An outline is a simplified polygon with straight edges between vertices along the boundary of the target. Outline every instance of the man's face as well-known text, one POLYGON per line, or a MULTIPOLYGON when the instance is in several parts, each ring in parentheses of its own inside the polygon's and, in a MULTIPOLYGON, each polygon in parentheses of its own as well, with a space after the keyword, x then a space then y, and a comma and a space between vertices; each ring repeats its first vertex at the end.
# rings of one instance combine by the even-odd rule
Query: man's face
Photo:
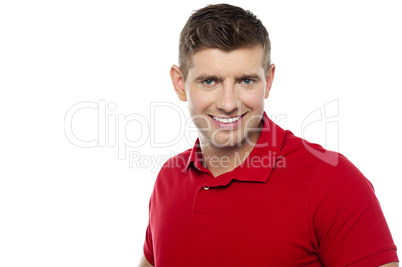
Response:
POLYGON ((260 124, 264 109, 264 99, 268 97, 274 73, 274 65, 265 77, 263 64, 264 50, 260 45, 252 48, 242 48, 228 52, 215 48, 205 48, 195 53, 192 58, 192 65, 188 72, 187 78, 184 83, 185 99, 188 103, 189 111, 194 123, 200 132, 200 141, 203 146, 208 145, 222 148, 242 145, 246 142, 252 143, 257 141, 261 126, 260 124))

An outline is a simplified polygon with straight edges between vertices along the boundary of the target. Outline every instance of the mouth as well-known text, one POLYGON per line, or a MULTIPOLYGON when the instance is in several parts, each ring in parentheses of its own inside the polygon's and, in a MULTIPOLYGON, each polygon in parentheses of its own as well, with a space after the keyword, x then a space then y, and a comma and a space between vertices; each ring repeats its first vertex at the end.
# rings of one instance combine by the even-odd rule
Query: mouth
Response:
POLYGON ((232 117, 223 117, 211 116, 214 120, 220 123, 225 124, 231 124, 236 122, 243 117, 246 113, 245 113, 240 116, 232 117))

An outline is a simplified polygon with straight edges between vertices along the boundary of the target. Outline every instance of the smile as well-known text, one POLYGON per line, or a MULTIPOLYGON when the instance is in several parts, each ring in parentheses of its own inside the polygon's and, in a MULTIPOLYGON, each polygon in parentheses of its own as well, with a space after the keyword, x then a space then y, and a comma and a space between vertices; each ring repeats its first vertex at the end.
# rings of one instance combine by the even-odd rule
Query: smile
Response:
POLYGON ((235 117, 229 118, 223 118, 212 116, 213 119, 219 122, 227 124, 228 123, 233 123, 239 120, 242 116, 235 117))

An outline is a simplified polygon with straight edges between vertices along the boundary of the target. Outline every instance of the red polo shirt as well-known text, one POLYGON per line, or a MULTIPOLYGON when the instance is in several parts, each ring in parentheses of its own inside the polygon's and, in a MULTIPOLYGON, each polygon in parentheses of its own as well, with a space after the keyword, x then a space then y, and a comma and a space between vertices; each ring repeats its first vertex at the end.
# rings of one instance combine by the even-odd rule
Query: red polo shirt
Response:
POLYGON ((154 266, 344 266, 377 266, 398 260, 394 243, 372 186, 359 170, 341 154, 327 151, 318 145, 309 143, 282 129, 271 121, 264 112, 264 126, 258 142, 249 156, 238 168, 215 178, 201 163, 200 150, 197 141, 193 149, 188 150, 168 160, 159 173, 150 201, 149 220, 144 247, 145 258, 154 266))

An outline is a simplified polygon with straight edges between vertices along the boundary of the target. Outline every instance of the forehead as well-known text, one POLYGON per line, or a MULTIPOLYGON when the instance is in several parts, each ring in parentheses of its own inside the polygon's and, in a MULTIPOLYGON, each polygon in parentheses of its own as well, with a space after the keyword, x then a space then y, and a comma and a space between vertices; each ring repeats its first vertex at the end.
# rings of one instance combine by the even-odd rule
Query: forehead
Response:
POLYGON ((191 63, 189 70, 189 76, 192 76, 202 74, 219 74, 223 76, 243 74, 250 73, 250 72, 257 73, 263 72, 264 50, 261 46, 256 46, 249 48, 241 48, 230 51, 226 51, 216 48, 204 48, 198 51, 192 56, 191 63))

